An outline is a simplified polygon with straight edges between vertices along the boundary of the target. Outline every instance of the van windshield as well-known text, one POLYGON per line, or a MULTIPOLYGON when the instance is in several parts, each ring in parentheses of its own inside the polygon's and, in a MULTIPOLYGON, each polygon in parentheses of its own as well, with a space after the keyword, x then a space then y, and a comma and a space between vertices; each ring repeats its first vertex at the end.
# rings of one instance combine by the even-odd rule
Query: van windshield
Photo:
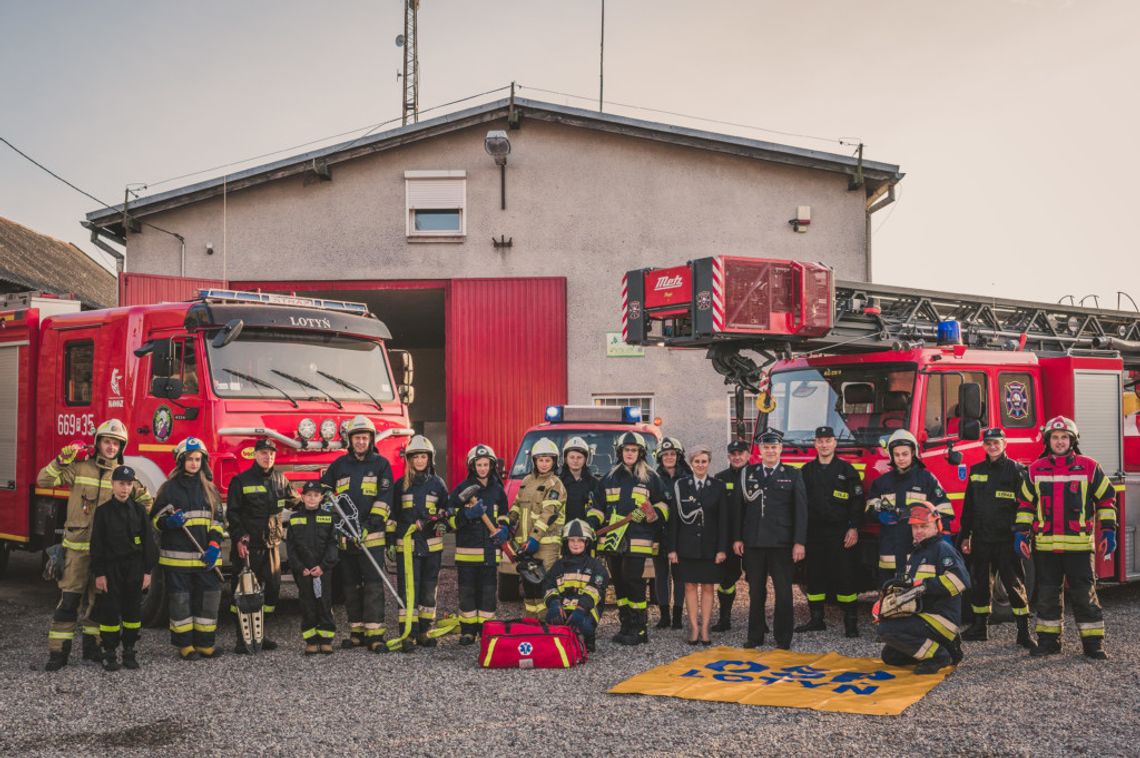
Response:
POLYGON ((279 387, 295 399, 328 400, 328 396, 344 401, 371 402, 369 395, 380 401, 390 401, 395 397, 383 346, 379 343, 353 337, 317 332, 305 332, 251 328, 246 327, 229 345, 216 349, 208 337, 206 344, 213 391, 220 397, 252 397, 281 398, 282 394, 270 387, 279 387), (300 378, 320 389, 314 390, 289 380, 274 370, 300 378), (343 381, 336 383, 330 376, 343 381))
MULTIPOLYGON (((544 437, 551 439, 560 451, 567 439, 576 436, 581 437, 591 449, 589 467, 597 477, 603 476, 615 465, 617 460, 613 444, 619 436, 627 431, 627 428, 616 427, 612 430, 606 429, 583 430, 570 428, 564 429, 551 428, 527 432, 521 444, 509 474, 509 479, 521 479, 531 472, 532 466, 530 455, 531 447, 540 439, 544 437)), ((650 462, 652 462, 657 440, 653 434, 642 434, 645 439, 650 462)))
POLYGON ((832 366, 773 372, 770 385, 776 408, 767 416, 767 428, 782 432, 786 443, 812 446, 815 429, 820 426, 832 426, 840 444, 875 445, 895 430, 909 427, 916 372, 915 364, 860 364, 848 366, 832 366))

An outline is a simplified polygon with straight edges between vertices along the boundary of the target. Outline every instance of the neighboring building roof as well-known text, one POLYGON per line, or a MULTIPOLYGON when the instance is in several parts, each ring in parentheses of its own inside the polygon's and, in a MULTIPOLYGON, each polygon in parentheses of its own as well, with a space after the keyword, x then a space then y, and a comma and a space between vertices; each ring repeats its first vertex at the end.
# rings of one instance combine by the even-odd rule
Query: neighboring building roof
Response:
MULTIPOLYGON (((225 191, 230 192, 289 176, 305 173, 323 164, 327 166, 507 117, 513 108, 524 118, 545 121, 741 156, 771 162, 828 171, 855 177, 860 163, 853 157, 577 108, 519 98, 499 100, 402 127, 293 156, 226 175, 225 191)), ((223 177, 218 177, 139 199, 130 204, 131 216, 139 217, 193 203, 223 193, 223 177)), ((898 182, 903 176, 898 166, 874 161, 862 161, 863 185, 868 196, 878 195, 882 189, 898 182)), ((87 214, 88 222, 122 235, 122 205, 111 208, 103 208, 87 214)))
POLYGON ((4 217, 0 217, 0 290, 10 292, 36 290, 54 294, 73 294, 87 308, 101 308, 117 305, 117 286, 116 277, 78 248, 73 245, 36 232, 4 217))

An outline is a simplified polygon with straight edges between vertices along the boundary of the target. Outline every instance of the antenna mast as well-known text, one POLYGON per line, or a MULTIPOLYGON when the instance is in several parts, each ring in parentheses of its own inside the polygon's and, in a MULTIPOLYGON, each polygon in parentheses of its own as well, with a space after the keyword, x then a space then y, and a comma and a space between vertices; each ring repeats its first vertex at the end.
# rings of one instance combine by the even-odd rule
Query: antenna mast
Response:
POLYGON ((404 55, 402 76, 403 82, 402 125, 407 125, 410 113, 413 124, 418 122, 419 100, 418 41, 417 26, 417 19, 420 0, 403 0, 404 8, 404 33, 396 38, 396 45, 403 48, 404 55))

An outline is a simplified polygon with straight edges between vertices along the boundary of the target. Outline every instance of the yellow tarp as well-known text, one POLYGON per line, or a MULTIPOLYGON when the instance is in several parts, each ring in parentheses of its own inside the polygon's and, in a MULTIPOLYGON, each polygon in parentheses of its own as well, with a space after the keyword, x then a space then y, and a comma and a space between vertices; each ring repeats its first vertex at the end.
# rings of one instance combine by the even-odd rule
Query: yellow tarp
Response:
POLYGON ((934 675, 916 675, 909 669, 884 665, 880 660, 848 657, 833 653, 807 653, 776 650, 761 651, 722 646, 700 651, 633 677, 613 687, 609 692, 615 694, 640 694, 761 705, 791 707, 872 715, 898 715, 924 696, 954 669, 946 668, 934 675))

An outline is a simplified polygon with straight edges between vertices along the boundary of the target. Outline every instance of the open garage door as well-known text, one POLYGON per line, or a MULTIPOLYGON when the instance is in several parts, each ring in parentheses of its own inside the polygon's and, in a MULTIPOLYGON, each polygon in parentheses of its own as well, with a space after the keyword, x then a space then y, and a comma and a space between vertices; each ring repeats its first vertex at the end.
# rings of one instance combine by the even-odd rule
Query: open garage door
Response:
POLYGON ((542 420, 545 406, 567 402, 567 343, 566 278, 559 277, 544 278, 455 279, 450 284, 446 314, 446 392, 449 456, 448 483, 454 487, 466 476, 465 455, 477 443, 490 444, 499 456, 511 460, 526 429, 542 420))

